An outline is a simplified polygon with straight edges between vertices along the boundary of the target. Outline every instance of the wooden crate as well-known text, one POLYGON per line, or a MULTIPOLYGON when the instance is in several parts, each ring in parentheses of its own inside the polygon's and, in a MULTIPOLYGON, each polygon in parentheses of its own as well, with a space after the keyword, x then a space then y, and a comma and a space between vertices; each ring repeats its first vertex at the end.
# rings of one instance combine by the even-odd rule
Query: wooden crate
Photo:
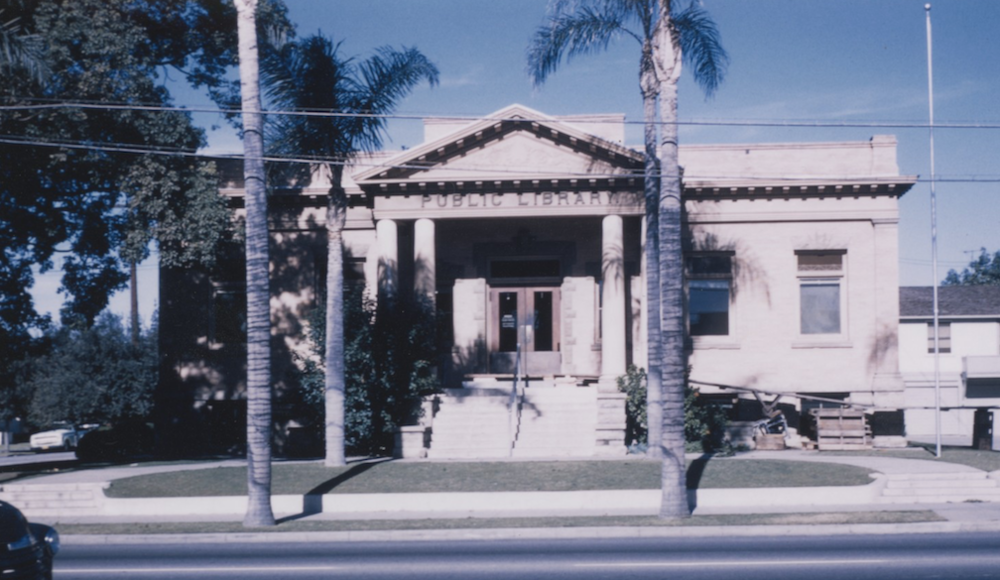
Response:
POLYGON ((872 448, 872 436, 863 411, 844 408, 823 408, 810 411, 816 419, 817 446, 819 450, 864 450, 872 448))
POLYGON ((785 450, 785 443, 784 434, 757 434, 755 438, 755 448, 758 450, 785 450))

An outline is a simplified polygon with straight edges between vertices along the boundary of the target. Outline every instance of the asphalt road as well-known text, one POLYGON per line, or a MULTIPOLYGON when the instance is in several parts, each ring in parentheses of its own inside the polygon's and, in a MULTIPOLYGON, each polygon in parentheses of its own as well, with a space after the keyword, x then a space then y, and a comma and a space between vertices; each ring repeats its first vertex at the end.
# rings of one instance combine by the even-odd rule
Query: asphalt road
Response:
POLYGON ((1000 534, 946 534, 930 535, 739 538, 712 538, 348 543, 262 543, 118 545, 66 545, 56 559, 56 579, 135 578, 145 580, 170 579, 304 579, 337 578, 392 579, 398 578, 448 580, 453 579, 559 578, 624 580, 654 578, 770 580, 777 578, 840 579, 957 579, 1000 578, 1000 534))

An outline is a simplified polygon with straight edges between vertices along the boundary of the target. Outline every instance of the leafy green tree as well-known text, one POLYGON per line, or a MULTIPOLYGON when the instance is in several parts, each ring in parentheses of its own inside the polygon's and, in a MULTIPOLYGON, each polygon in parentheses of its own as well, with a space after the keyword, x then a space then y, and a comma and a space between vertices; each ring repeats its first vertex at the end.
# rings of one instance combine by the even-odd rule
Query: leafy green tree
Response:
MULTIPOLYGON (((277 118, 271 125, 270 149, 275 153, 315 159, 330 176, 327 215, 326 345, 325 370, 326 466, 337 466, 346 464, 344 424, 345 384, 343 298, 343 246, 342 231, 346 220, 347 200, 342 183, 344 166, 360 152, 380 149, 385 132, 385 115, 394 111, 397 103, 424 80, 433 85, 438 81, 438 70, 422 53, 412 48, 397 50, 386 47, 379 48, 373 56, 359 62, 338 54, 338 45, 319 34, 275 48, 264 61, 262 78, 268 100, 278 109, 301 111, 337 111, 341 116, 285 116, 277 118)), ((279 169, 282 180, 294 176, 308 180, 310 167, 298 165, 279 169)))
POLYGON ((161 264, 180 267, 212 261, 214 243, 229 225, 229 211, 218 193, 214 166, 188 158, 204 143, 203 134, 185 113, 113 107, 170 105, 169 93, 159 84, 161 65, 184 69, 205 84, 218 72, 216 86, 223 82, 221 71, 235 58, 235 47, 226 52, 213 48, 214 33, 188 33, 194 24, 214 23, 209 5, 222 4, 221 0, 178 1, 110 0, 6 2, 0 22, 0 104, 11 107, 0 112, 0 251, 0 369, 0 400, 17 401, 16 366, 38 346, 32 337, 45 329, 48 319, 37 314, 29 290, 34 280, 33 266, 44 272, 61 266, 66 320, 79 316, 90 322, 105 308, 109 294, 125 284, 125 264, 145 259, 151 240, 158 244, 161 264), (142 154, 146 150, 164 154, 142 154))
POLYGON ((953 269, 949 271, 941 285, 945 286, 993 285, 1000 285, 1000 250, 991 255, 987 252, 985 248, 981 248, 979 256, 970 261, 969 265, 960 273, 953 269))
POLYGON ((163 61, 152 48, 169 44, 165 38, 153 39, 135 6, 141 2, 86 0, 66 2, 42 0, 9 5, 19 24, 44 44, 44 64, 49 72, 43 83, 23 69, 0 67, 0 101, 20 108, 0 112, 0 132, 8 137, 0 148, 0 239, 7 267, 0 275, 7 296, 16 297, 2 315, 12 326, 23 329, 37 323, 27 290, 32 281, 30 266, 38 265, 44 272, 56 266, 55 254, 64 254, 62 290, 67 297, 65 311, 91 320, 106 306, 108 295, 125 284, 124 264, 146 258, 150 241, 158 242, 162 263, 183 266, 212 260, 214 243, 229 224, 229 211, 218 193, 214 167, 188 157, 204 144, 203 132, 192 125, 190 116, 182 112, 127 109, 117 107, 170 105, 170 95, 159 83, 158 67, 163 61))
POLYGON ((52 330, 43 337, 50 347, 48 353, 29 360, 21 376, 30 402, 28 418, 35 426, 47 427, 56 421, 64 420, 79 424, 88 423, 106 424, 148 417, 151 410, 153 393, 157 380, 157 333, 155 324, 141 336, 139 346, 134 346, 119 317, 104 312, 91 327, 79 318, 52 330))

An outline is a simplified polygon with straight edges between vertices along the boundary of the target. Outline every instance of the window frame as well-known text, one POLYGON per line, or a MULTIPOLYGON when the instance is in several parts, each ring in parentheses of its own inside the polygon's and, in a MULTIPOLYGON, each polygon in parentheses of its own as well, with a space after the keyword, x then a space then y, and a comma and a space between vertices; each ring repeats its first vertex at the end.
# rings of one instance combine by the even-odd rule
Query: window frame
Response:
POLYGON ((849 311, 848 290, 849 286, 848 273, 848 253, 846 249, 803 250, 794 250, 794 266, 796 286, 795 313, 794 321, 796 338, 793 347, 849 347, 849 311), (834 284, 838 285, 839 332, 803 332, 803 288, 821 284, 834 284), (831 267, 803 268, 802 256, 824 257, 829 256, 840 256, 839 267, 831 267))
POLYGON ((690 340, 692 348, 739 348, 736 342, 737 332, 737 319, 733 288, 733 263, 735 259, 735 251, 698 251, 684 254, 684 286, 685 306, 684 319, 686 333, 690 340), (691 284, 695 281, 723 281, 727 283, 728 289, 728 297, 726 315, 727 332, 723 334, 693 334, 691 326, 691 284), (698 259, 713 259, 727 259, 729 268, 727 272, 693 272, 692 261, 698 259))
MULTIPOLYGON (((939 354, 951 354, 952 350, 952 326, 951 321, 938 321, 939 328, 938 339, 939 354)), ((927 336, 928 346, 927 353, 933 355, 934 353, 934 321, 927 321, 927 336)))

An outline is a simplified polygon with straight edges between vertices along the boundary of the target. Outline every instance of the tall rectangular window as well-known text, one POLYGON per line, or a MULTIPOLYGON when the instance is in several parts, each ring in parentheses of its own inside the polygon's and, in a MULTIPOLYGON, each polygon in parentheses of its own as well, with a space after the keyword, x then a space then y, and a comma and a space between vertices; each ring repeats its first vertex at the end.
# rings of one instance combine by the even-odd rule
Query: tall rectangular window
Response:
POLYGON ((799 280, 800 314, 800 332, 805 335, 828 334, 841 334, 843 329, 842 318, 843 299, 844 251, 797 252, 797 267, 799 280))
POLYGON ((727 254, 708 254, 688 257, 686 261, 686 273, 688 289, 688 323, 691 336, 709 336, 728 335, 730 331, 730 312, 732 269, 732 256, 727 254))
MULTIPOLYGON (((951 353, 951 322, 939 322, 938 327, 938 345, 940 353, 951 353)), ((933 322, 929 322, 927 326, 928 330, 928 353, 934 354, 934 327, 933 322)))

